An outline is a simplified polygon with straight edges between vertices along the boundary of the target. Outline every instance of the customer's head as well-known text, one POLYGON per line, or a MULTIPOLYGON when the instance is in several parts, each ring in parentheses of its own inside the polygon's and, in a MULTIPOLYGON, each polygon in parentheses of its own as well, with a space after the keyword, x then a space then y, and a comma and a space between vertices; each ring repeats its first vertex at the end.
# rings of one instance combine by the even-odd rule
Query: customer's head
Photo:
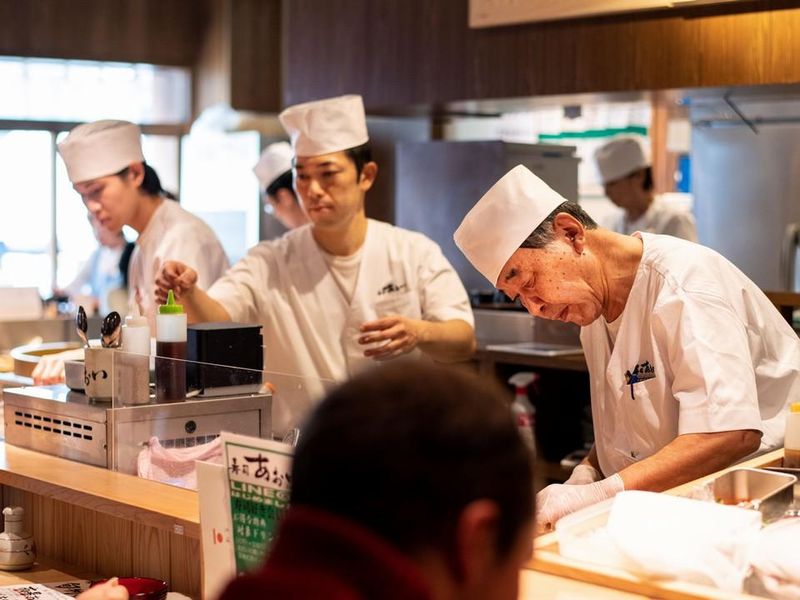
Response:
POLYGON ((501 390, 469 374, 429 365, 402 362, 368 372, 336 389, 314 412, 304 428, 294 457, 291 505, 317 508, 348 519, 374 532, 417 562, 433 587, 450 589, 459 598, 517 598, 518 570, 530 553, 533 506, 531 457, 518 433, 501 390))

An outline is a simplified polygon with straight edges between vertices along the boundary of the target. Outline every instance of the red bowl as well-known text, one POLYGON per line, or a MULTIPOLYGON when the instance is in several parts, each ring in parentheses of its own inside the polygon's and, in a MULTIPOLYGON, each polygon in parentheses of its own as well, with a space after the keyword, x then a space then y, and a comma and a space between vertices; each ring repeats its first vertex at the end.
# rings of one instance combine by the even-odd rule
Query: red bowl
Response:
MULTIPOLYGON (((119 584, 126 588, 129 593, 130 600, 165 600, 169 588, 166 582, 158 579, 139 577, 118 577, 119 584)), ((107 579, 92 582, 92 587, 108 581, 107 579)))

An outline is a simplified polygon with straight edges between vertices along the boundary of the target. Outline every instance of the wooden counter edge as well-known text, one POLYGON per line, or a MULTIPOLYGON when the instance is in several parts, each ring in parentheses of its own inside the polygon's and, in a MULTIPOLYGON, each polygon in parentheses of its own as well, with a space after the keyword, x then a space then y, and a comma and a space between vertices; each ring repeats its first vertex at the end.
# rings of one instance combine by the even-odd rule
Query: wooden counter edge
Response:
POLYGON ((171 486, 41 453, 0 442, 0 484, 19 489, 81 507, 196 539, 200 539, 199 514, 199 502, 197 492, 171 486))

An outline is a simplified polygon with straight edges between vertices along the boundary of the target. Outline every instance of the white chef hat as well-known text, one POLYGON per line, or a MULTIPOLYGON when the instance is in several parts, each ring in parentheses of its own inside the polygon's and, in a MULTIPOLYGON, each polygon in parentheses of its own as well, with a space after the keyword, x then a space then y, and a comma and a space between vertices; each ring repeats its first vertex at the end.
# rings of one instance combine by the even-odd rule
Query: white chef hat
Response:
POLYGON ((253 168, 253 171, 257 178, 261 189, 263 190, 271 185, 279 176, 292 169, 292 161, 294 154, 290 144, 287 142, 278 142, 267 146, 262 153, 259 160, 253 168))
POLYGON ((462 252, 480 273, 495 285, 504 265, 530 234, 549 216, 552 211, 566 200, 523 165, 518 165, 501 178, 477 203, 466 216, 454 234, 454 241, 462 252))
POLYGON ((141 143, 141 129, 136 125, 127 121, 115 120, 102 120, 80 125, 72 129, 64 141, 58 144, 58 150, 64 161, 70 181, 74 184, 117 173, 133 163, 144 161, 141 143))
POLYGON ((289 135, 296 156, 307 157, 331 153, 363 145, 369 140, 363 101, 361 95, 345 95, 337 97, 291 106, 279 114, 279 120, 289 135))
POLYGON ((635 137, 621 137, 613 140, 598 148, 594 154, 595 160, 603 185, 620 179, 638 170, 646 167, 650 164, 640 143, 635 137))

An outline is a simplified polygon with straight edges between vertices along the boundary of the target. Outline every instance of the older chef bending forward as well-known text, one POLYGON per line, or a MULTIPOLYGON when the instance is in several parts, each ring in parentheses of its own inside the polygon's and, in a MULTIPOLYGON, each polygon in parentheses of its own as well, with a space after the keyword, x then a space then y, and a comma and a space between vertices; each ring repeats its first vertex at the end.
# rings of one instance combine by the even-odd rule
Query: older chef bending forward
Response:
MULTIPOLYGON (((247 321, 263 323, 266 368, 272 373, 282 373, 310 378, 342 381, 372 362, 421 351, 439 360, 461 360, 474 352, 473 318, 464 286, 436 244, 422 235, 366 218, 363 202, 377 175, 377 165, 370 158, 364 109, 361 96, 345 96, 289 107, 279 117, 291 137, 295 156, 295 188, 311 223, 292 230, 279 239, 258 244, 206 293, 195 285, 196 273, 180 264, 166 263, 157 281, 162 298, 170 287, 177 290, 191 321, 247 321)), ((288 401, 278 395, 273 406, 273 421, 276 431, 297 425, 316 399, 297 394, 288 401)))
POLYGON ((628 237, 602 229, 575 203, 567 202, 523 166, 517 166, 496 183, 467 215, 453 237, 461 250, 485 277, 512 298, 519 298, 532 315, 579 324, 590 376, 595 445, 564 485, 549 485, 537 495, 537 523, 540 529, 555 523, 561 516, 629 489, 661 491, 716 471, 754 452, 781 446, 787 404, 800 398, 800 340, 757 286, 722 256, 707 248, 669 236, 640 233, 628 237))

